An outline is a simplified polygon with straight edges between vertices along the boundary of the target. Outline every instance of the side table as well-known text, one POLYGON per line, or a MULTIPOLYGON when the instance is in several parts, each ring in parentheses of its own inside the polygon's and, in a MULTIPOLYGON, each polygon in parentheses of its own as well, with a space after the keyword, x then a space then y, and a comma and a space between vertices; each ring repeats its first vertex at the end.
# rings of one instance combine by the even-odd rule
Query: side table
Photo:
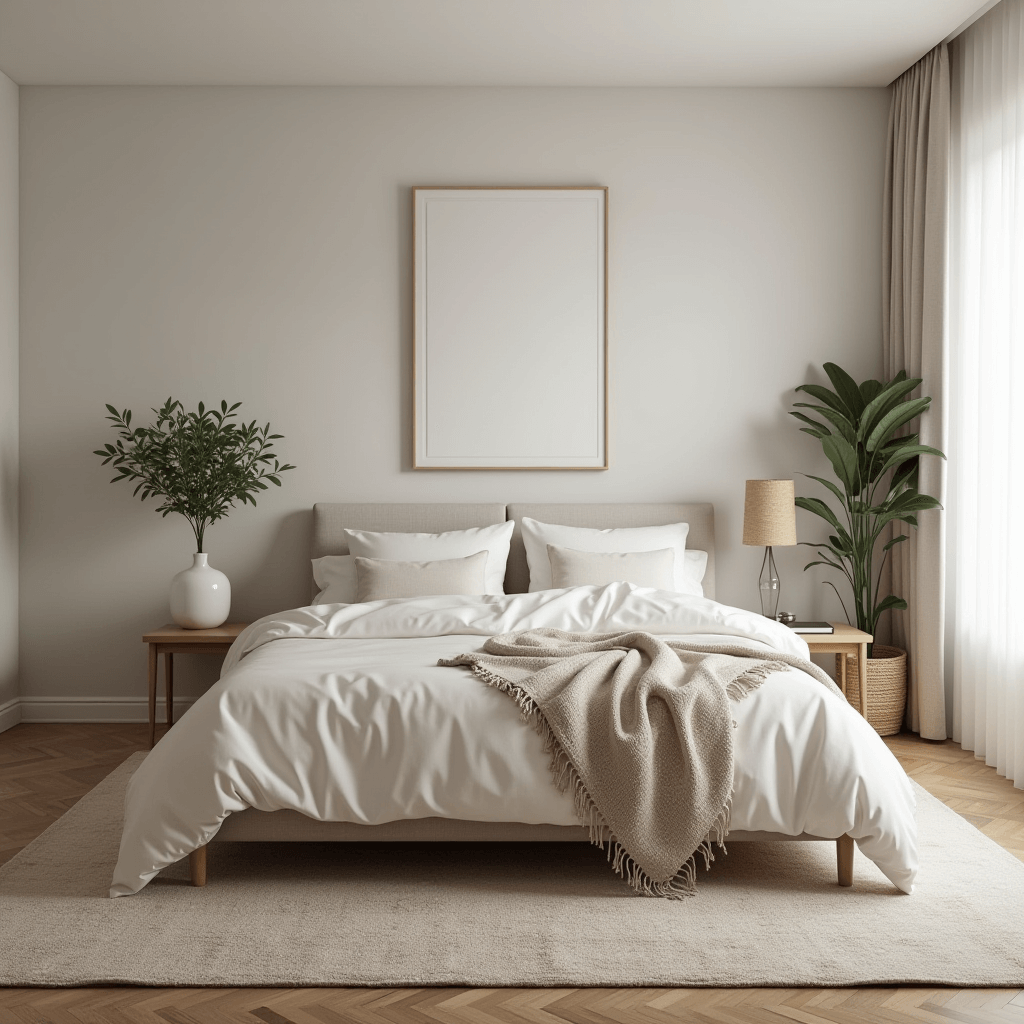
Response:
POLYGON ((857 658, 859 707, 861 715, 866 718, 867 690, 867 645, 873 642, 873 636, 845 623, 830 623, 835 631, 831 634, 821 634, 801 633, 800 635, 807 643, 811 653, 833 653, 842 656, 837 659, 838 684, 847 700, 846 655, 851 654, 857 658))
POLYGON ((149 645, 148 670, 148 695, 150 738, 150 749, 155 745, 156 729, 156 699, 158 664, 159 655, 164 654, 164 670, 167 728, 173 726, 173 656, 177 653, 192 653, 225 655, 233 642, 248 623, 235 623, 209 629, 187 629, 174 624, 168 624, 143 636, 143 642, 149 645))

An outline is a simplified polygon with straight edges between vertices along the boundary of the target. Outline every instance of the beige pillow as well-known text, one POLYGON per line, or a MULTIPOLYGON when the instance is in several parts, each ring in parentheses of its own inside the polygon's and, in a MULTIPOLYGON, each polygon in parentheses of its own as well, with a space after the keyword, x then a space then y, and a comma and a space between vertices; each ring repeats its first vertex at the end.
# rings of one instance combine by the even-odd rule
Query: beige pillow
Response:
POLYGON ((623 581, 644 587, 675 591, 675 552, 671 548, 626 553, 581 551, 548 543, 547 552, 551 570, 553 589, 592 585, 600 586, 610 583, 623 581))
POLYGON ((385 599, 443 595, 482 595, 487 592, 485 575, 489 552, 483 550, 466 557, 426 562, 403 562, 356 556, 354 560, 356 572, 356 602, 365 602, 385 599))
POLYGON ((482 594, 502 595, 511 538, 515 525, 511 520, 498 524, 434 534, 420 533, 392 533, 347 529, 343 531, 350 555, 394 561, 424 562, 460 558, 485 550, 489 553, 485 578, 488 589, 478 592, 482 594))

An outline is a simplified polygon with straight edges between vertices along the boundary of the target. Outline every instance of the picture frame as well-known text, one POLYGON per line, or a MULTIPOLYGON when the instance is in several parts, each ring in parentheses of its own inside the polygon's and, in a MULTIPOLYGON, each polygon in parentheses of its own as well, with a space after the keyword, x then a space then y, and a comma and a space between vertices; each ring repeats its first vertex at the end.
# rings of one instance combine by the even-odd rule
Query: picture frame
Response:
POLYGON ((603 186, 417 186, 412 189, 413 217, 414 359, 413 468, 436 470, 602 470, 608 469, 608 332, 607 246, 608 188, 603 186))

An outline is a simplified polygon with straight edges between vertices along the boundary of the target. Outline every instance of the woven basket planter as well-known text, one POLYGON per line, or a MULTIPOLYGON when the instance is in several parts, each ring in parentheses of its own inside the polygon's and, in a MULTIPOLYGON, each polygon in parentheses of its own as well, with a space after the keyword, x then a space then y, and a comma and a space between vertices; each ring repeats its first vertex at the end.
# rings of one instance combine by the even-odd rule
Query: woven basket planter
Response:
MULTIPOLYGON (((907 691, 906 651, 898 648, 875 643, 873 647, 873 656, 867 660, 867 720, 882 737, 900 733, 904 717, 907 691)), ((846 678, 846 691, 849 702, 856 708, 860 709, 859 681, 856 657, 847 655, 846 678)), ((841 655, 837 655, 837 676, 839 669, 841 655)))

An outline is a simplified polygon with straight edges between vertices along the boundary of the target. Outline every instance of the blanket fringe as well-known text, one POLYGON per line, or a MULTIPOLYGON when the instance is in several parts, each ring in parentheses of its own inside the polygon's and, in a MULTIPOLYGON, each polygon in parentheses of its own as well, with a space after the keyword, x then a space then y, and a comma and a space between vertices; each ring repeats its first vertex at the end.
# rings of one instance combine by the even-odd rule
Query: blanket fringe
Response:
POLYGON ((765 682, 773 672, 786 671, 789 667, 786 663, 775 661, 763 661, 755 664, 735 678, 725 687, 727 695, 730 699, 737 702, 741 701, 765 682))
MULTIPOLYGON (((672 878, 660 882, 651 878, 629 854, 614 835, 592 799, 577 771, 530 695, 516 684, 492 672, 479 661, 457 659, 440 662, 444 664, 468 666, 481 681, 507 695, 515 702, 524 718, 543 739, 545 752, 550 756, 549 766, 556 786, 561 792, 571 791, 575 811, 582 824, 588 828, 590 843, 607 849, 607 858, 614 871, 641 895, 680 900, 696 894, 696 856, 701 854, 706 871, 715 859, 710 838, 706 836, 672 878)), ((781 667, 777 662, 753 667, 731 682, 727 688, 730 698, 738 700, 759 686, 771 673, 781 667)), ((708 831, 714 834, 714 843, 725 852, 725 839, 729 831, 732 793, 708 831)))

